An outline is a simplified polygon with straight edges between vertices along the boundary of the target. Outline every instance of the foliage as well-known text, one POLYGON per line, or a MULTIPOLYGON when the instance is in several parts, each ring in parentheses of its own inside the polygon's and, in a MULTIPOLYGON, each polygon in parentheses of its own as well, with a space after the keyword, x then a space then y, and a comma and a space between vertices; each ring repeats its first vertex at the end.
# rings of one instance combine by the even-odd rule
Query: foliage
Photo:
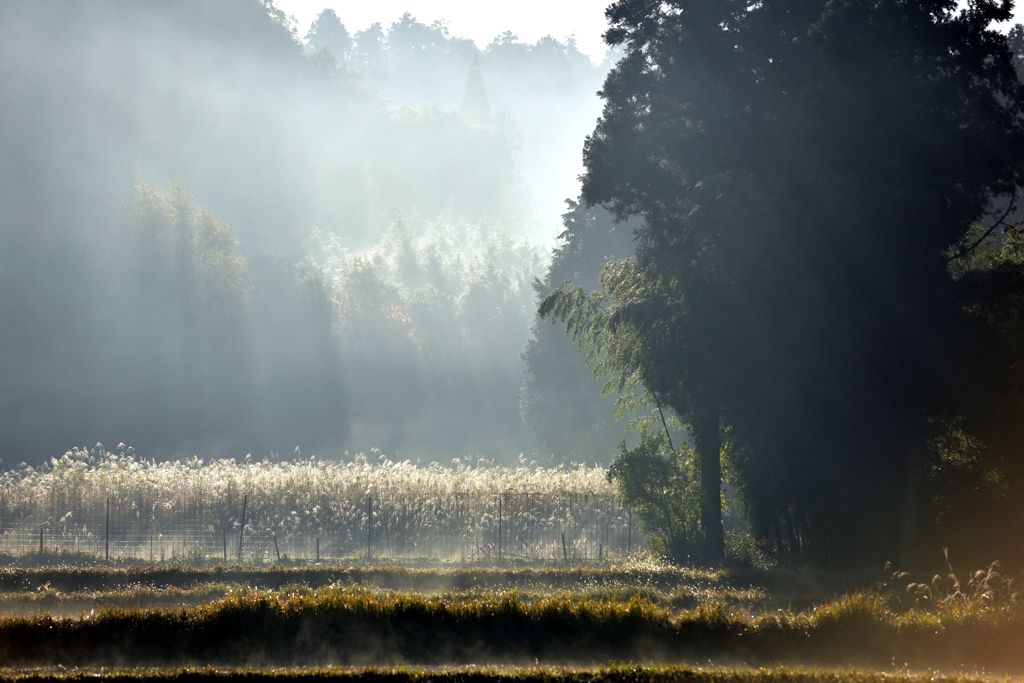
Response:
MULTIPOLYGON (((640 428, 640 445, 630 452, 624 441, 611 470, 625 499, 635 501, 659 546, 658 550, 676 561, 690 558, 715 564, 724 560, 724 535, 715 540, 714 529, 721 531, 721 436, 716 412, 711 425, 715 437, 704 447, 709 457, 696 456, 687 442, 677 451, 672 444, 664 409, 670 407, 690 424, 705 414, 707 386, 697 370, 682 383, 654 370, 690 351, 690 344, 676 337, 681 330, 685 336, 687 325, 675 318, 666 303, 666 288, 659 282, 652 282, 633 258, 607 262, 600 278, 601 288, 593 293, 567 280, 542 300, 538 315, 562 321, 588 362, 595 365, 594 375, 608 377, 605 393, 617 392, 616 414, 617 418, 654 404, 661 423, 652 415, 635 417, 631 425, 640 428), (714 466, 715 471, 707 482, 702 473, 714 466), (708 511, 708 498, 714 498, 708 511), (656 332, 647 327, 653 322, 656 332)), ((692 430, 694 445, 700 448, 702 431, 692 430)))
MULTIPOLYGON (((722 416, 734 449, 733 464, 755 533, 792 553, 832 565, 900 555, 903 564, 914 564, 921 511, 919 488, 929 415, 978 412, 980 395, 1006 398, 996 367, 1006 374, 1016 360, 1004 353, 990 354, 991 331, 970 312, 989 303, 949 276, 949 262, 973 252, 972 224, 989 219, 995 226, 1024 176, 1022 91, 1005 38, 990 27, 1009 16, 1009 5, 908 2, 714 3, 623 0, 610 7, 608 41, 627 50, 604 84, 605 110, 585 149, 584 201, 607 206, 616 217, 643 216, 635 257, 605 269, 603 326, 621 340, 601 336, 604 352, 625 379, 634 377, 693 426, 700 453, 703 416, 722 416)), ((586 335, 590 301, 563 287, 547 308, 586 335)), ((990 282, 993 291, 1020 292, 1012 281, 990 282)), ((1006 408, 1002 428, 1021 422, 1013 409, 1006 408)))
POLYGON ((410 219, 395 222, 374 246, 354 253, 342 246, 339 236, 315 233, 309 267, 324 278, 341 365, 346 368, 350 395, 349 422, 355 426, 346 440, 354 448, 383 448, 400 458, 432 458, 446 452, 454 456, 483 455, 508 461, 522 451, 527 436, 518 418, 518 391, 522 368, 518 356, 532 316, 532 293, 529 284, 542 271, 542 255, 534 241, 512 237, 503 225, 430 222, 410 219), (381 415, 394 415, 399 410, 404 418, 398 423, 381 415))
POLYGON ((351 36, 338 17, 333 9, 324 9, 312 23, 305 37, 307 48, 312 49, 319 47, 326 47, 334 57, 340 61, 345 61, 353 45, 351 36))
MULTIPOLYGON (((389 101, 350 64, 339 63, 327 48, 305 51, 287 17, 268 0, 126 5, 118 0, 41 2, 0 4, 0 71, 6 74, 0 131, 0 319, 0 428, 8 464, 26 460, 37 464, 75 444, 126 441, 155 458, 289 452, 298 444, 321 453, 384 447, 411 456, 500 455, 511 460, 527 448, 515 404, 520 370, 510 370, 529 328, 530 312, 503 312, 491 376, 481 371, 486 354, 465 374, 453 362, 416 375, 423 349, 412 349, 395 365, 410 372, 395 379, 367 422, 362 395, 379 395, 372 370, 386 369, 390 358, 346 368, 375 349, 343 356, 332 301, 335 284, 307 264, 304 241, 313 225, 338 236, 352 252, 364 252, 400 215, 425 216, 446 224, 501 225, 518 235, 530 210, 522 194, 512 126, 474 126, 449 108, 414 111, 389 101), (443 393, 458 400, 447 412, 478 406, 486 416, 469 415, 432 426, 437 403, 428 390, 450 370, 456 375, 443 393), (403 434, 390 431, 408 385, 426 386, 413 400, 430 409, 403 423, 403 434), (478 394, 493 381, 505 414, 478 394)), ((479 298, 483 307, 460 318, 488 328, 493 282, 479 298)), ((324 12, 315 39, 343 39, 341 22, 324 12)), ((529 282, 542 267, 530 254, 518 253, 529 282)), ((459 88, 464 84, 468 62, 460 67, 459 88)))
MULTIPOLYGON (((531 336, 521 354, 526 366, 520 405, 524 422, 536 438, 540 455, 568 461, 605 462, 612 457, 622 430, 613 421, 613 400, 602 395, 602 383, 577 359, 575 345, 555 326, 538 316, 531 330, 531 336)), ((599 207, 588 209, 576 202, 567 201, 567 210, 563 217, 563 231, 543 280, 535 280, 533 290, 542 298, 550 289, 567 280, 572 280, 586 287, 595 288, 607 259, 620 257, 632 250, 630 223, 616 224, 607 212, 599 207)))
POLYGON ((697 478, 692 450, 685 444, 677 450, 670 448, 662 431, 652 435, 645 428, 640 434, 640 444, 632 450, 628 449, 624 440, 620 446, 620 453, 608 470, 608 479, 615 482, 624 505, 636 508, 642 528, 651 538, 649 546, 672 562, 681 564, 691 562, 697 550, 692 544, 698 533, 699 506, 696 488, 697 478))

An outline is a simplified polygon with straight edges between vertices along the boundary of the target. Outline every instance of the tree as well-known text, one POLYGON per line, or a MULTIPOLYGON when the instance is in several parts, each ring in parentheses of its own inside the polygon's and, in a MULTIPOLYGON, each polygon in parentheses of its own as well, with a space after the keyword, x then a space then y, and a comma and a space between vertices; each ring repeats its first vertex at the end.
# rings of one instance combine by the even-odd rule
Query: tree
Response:
MULTIPOLYGON (((524 422, 536 438, 539 454, 563 462, 606 462, 615 454, 615 445, 622 436, 622 428, 616 425, 612 411, 613 399, 602 396, 602 386, 576 358, 576 347, 552 325, 538 316, 521 356, 527 367, 523 383, 520 406, 524 422)), ((620 258, 632 252, 632 224, 615 223, 607 212, 599 207, 588 208, 568 199, 559 246, 553 250, 551 263, 543 280, 534 282, 534 290, 541 298, 562 281, 571 280, 589 290, 598 288, 601 271, 609 259, 620 258)))
POLYGON ((308 47, 313 48, 321 46, 326 47, 340 62, 347 59, 353 45, 352 39, 348 31, 332 9, 324 9, 312 23, 306 37, 308 47))
POLYGON ((490 124, 490 109, 482 76, 480 72, 479 58, 475 57, 470 67, 460 109, 461 113, 473 122, 482 125, 490 124))
MULTIPOLYGON (((652 279, 633 257, 607 263, 601 277, 601 289, 592 293, 568 280, 542 300, 538 314, 564 321, 581 351, 587 351, 587 361, 596 363, 595 375, 611 375, 607 390, 614 389, 625 395, 617 408, 618 412, 653 403, 662 420, 665 438, 670 441, 663 410, 670 407, 690 428, 701 482, 699 499, 701 543, 693 547, 694 555, 710 565, 720 564, 725 556, 721 501, 721 423, 714 387, 701 366, 698 348, 702 342, 688 317, 690 313, 671 299, 673 292, 663 279, 652 279), (635 396, 637 384, 646 388, 640 397, 635 396)), ((674 472, 682 454, 671 447, 666 455, 662 455, 662 433, 641 430, 641 445, 633 452, 621 447, 622 454, 611 467, 628 501, 631 484, 630 463, 652 463, 652 459, 664 460, 659 467, 674 472)), ((679 545, 674 532, 665 537, 665 549, 670 557, 679 557, 679 545)), ((683 487, 671 486, 665 493, 683 493, 683 487)), ((661 518, 664 506, 655 504, 651 506, 661 518)), ((651 527, 669 528, 660 523, 651 527)))
POLYGON ((976 220, 998 229, 1024 173, 1024 98, 1005 39, 989 26, 1010 17, 1011 2, 978 1, 959 11, 954 0, 813 1, 621 0, 610 7, 607 41, 627 50, 604 84, 605 112, 585 146, 584 201, 607 206, 617 218, 643 217, 634 259, 611 266, 604 276, 610 333, 621 338, 617 362, 693 426, 710 513, 717 420, 726 421, 738 446, 736 466, 755 530, 825 563, 850 563, 901 555, 912 564, 917 540, 918 486, 930 415, 958 409, 969 388, 976 386, 985 335, 948 266, 977 248, 970 229, 976 220))

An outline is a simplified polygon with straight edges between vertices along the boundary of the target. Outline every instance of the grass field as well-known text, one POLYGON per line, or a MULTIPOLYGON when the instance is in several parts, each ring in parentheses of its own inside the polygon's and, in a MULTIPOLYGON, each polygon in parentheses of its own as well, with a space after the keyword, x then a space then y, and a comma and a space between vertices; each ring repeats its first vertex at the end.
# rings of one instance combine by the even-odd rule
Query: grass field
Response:
POLYGON ((298 683, 327 681, 334 683, 831 683, 979 683, 1005 679, 981 673, 959 674, 941 674, 933 671, 915 672, 902 671, 882 672, 859 669, 842 669, 828 670, 781 667, 754 669, 720 668, 699 668, 680 666, 646 667, 635 665, 615 665, 593 669, 550 668, 537 666, 527 669, 499 669, 468 667, 451 667, 443 669, 376 668, 356 669, 306 669, 259 671, 250 669, 220 670, 214 668, 83 672, 14 672, 0 675, 0 682, 25 683, 97 681, 135 683, 146 681, 173 683, 200 683, 206 681, 250 683, 298 683))
POLYGON ((249 683, 298 683, 327 681, 333 683, 684 683, 957 683, 986 682, 1005 679, 981 673, 959 674, 941 674, 933 671, 915 672, 902 671, 880 672, 861 669, 841 669, 829 670, 780 667, 753 669, 721 668, 698 668, 681 666, 647 667, 635 665, 618 665, 593 669, 577 669, 537 667, 526 669, 498 669, 467 667, 451 667, 442 669, 375 668, 357 669, 302 669, 269 671, 243 670, 219 670, 215 668, 84 672, 17 672, 0 675, 0 682, 25 683, 97 681, 135 683, 146 681, 173 683, 200 683, 206 681, 249 683))
MULTIPOLYGON (((497 568, 352 566, 252 567, 237 565, 210 567, 169 566, 4 568, 0 572, 0 662, 7 670, 34 669, 55 675, 77 668, 93 671, 112 667, 186 678, 213 675, 208 666, 260 673, 306 667, 386 667, 362 672, 363 677, 434 679, 519 678, 590 680, 835 680, 884 680, 875 671, 899 672, 936 670, 961 674, 1024 675, 1024 614, 1011 583, 995 571, 954 585, 911 583, 911 576, 886 585, 867 575, 783 571, 704 571, 637 563, 633 566, 497 568), (605 668, 615 662, 637 662, 641 667, 605 668), (809 673, 800 666, 825 667, 809 673)), ((328 675, 343 677, 356 674, 332 669, 328 675)))

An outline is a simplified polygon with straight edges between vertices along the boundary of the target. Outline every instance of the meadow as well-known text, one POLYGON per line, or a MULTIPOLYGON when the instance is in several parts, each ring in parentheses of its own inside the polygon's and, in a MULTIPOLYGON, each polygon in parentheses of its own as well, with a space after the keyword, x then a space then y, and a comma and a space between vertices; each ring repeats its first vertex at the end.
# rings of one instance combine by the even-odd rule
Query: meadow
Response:
POLYGON ((664 566, 648 558, 629 558, 598 567, 417 567, 379 565, 243 566, 8 567, 0 572, 0 660, 8 670, 97 671, 114 668, 170 676, 212 676, 210 667, 261 677, 278 668, 299 674, 311 667, 325 668, 323 675, 351 675, 352 667, 382 676, 570 676, 608 675, 607 680, 696 680, 698 666, 726 679, 797 680, 857 671, 864 680, 879 680, 877 670, 903 675, 930 669, 967 674, 1020 674, 1024 669, 1024 609, 1014 583, 994 568, 956 580, 953 574, 918 583, 913 577, 782 570, 705 570, 664 566), (607 668, 617 662, 634 662, 636 667, 607 668))
POLYGON ((629 510, 619 507, 603 468, 453 463, 451 467, 355 457, 350 462, 225 460, 160 463, 140 459, 124 446, 112 453, 101 448, 73 451, 41 468, 21 467, 0 478, 0 662, 11 677, 30 669, 40 677, 74 678, 76 670, 117 678, 331 677, 394 680, 666 681, 671 680, 924 680, 918 672, 935 668, 963 681, 978 674, 1024 674, 1024 599, 997 564, 982 572, 913 576, 885 571, 845 572, 739 564, 715 570, 667 565, 644 549, 629 510))
POLYGON ((287 671, 221 670, 212 667, 158 671, 49 672, 13 673, 0 676, 0 681, 12 683, 106 681, 113 683, 139 683, 143 681, 155 681, 171 683, 198 683, 209 681, 256 683, 304 683, 316 681, 375 683, 679 683, 860 683, 966 683, 974 681, 992 681, 993 677, 982 674, 940 674, 930 671, 912 673, 905 671, 888 673, 854 669, 836 671, 781 667, 754 669, 712 669, 681 666, 649 667, 634 665, 620 665, 594 669, 579 669, 540 667, 521 669, 454 667, 442 669, 375 668, 357 669, 319 668, 287 671))

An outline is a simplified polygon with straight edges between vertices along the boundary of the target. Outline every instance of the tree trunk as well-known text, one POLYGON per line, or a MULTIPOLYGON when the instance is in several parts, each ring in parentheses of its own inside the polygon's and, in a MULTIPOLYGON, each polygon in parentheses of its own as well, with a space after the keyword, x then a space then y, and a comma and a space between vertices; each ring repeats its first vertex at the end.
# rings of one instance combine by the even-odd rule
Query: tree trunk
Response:
POLYGON ((708 406, 693 412, 694 442, 700 465, 701 487, 701 525, 704 532, 704 561, 710 565, 720 565, 724 559, 724 535, 722 523, 721 488, 721 454, 720 410, 716 402, 709 402, 708 406))

